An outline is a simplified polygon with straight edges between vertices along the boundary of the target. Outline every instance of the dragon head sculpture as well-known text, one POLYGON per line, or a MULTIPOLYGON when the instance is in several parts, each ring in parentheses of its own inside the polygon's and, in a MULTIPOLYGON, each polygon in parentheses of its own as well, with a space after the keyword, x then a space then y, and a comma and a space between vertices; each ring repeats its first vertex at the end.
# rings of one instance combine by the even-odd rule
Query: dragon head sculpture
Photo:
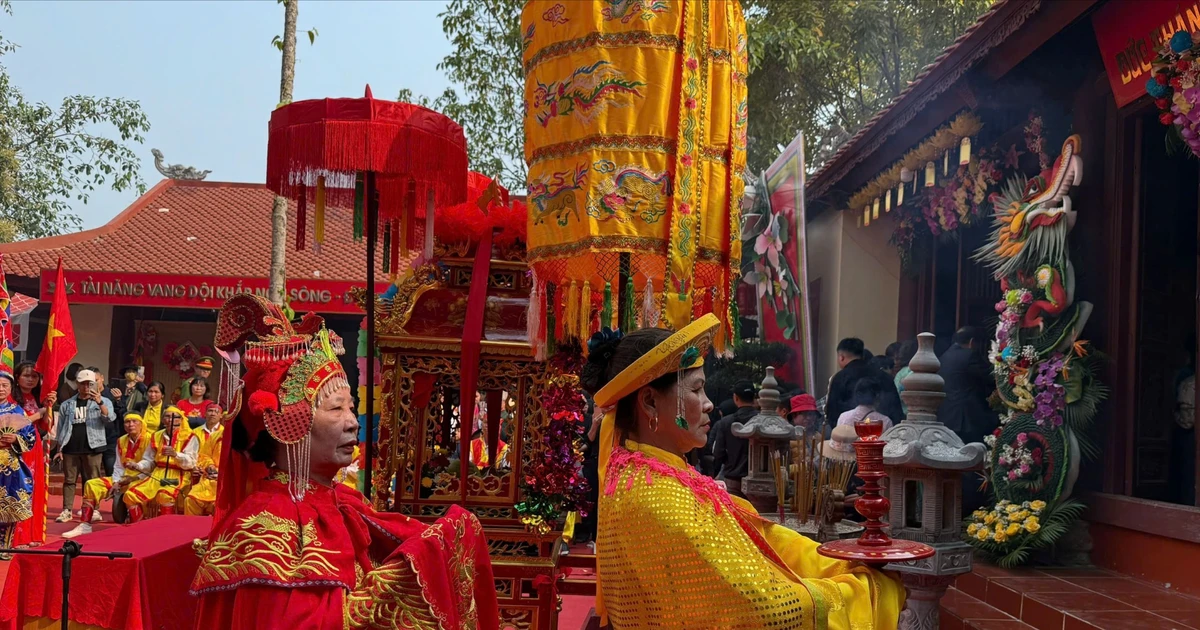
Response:
POLYGON ((1071 186, 1079 185, 1082 180, 1081 138, 1074 134, 1065 140, 1060 154, 1052 168, 1029 180, 1019 176, 1010 180, 1001 193, 993 194, 991 200, 996 211, 992 239, 975 253, 975 259, 990 266, 999 280, 1021 273, 1032 274, 1038 267, 1048 264, 1062 270, 1067 264, 1066 237, 1075 224, 1076 215, 1067 192, 1071 186))

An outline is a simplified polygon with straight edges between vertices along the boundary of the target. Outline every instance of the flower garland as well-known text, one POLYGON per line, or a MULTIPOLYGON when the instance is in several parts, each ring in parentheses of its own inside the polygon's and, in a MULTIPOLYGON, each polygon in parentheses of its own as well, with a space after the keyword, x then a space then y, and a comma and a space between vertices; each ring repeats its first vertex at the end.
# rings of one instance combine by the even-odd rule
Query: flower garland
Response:
POLYGON ((908 267, 914 259, 914 249, 917 243, 954 233, 962 227, 972 225, 981 219, 989 217, 992 211, 990 192, 1001 180, 1003 176, 999 161, 989 156, 991 151, 982 151, 966 165, 958 167, 952 178, 937 186, 925 188, 918 202, 898 207, 899 223, 889 242, 898 250, 903 266, 908 267))
MULTIPOLYGON (((963 139, 975 136, 984 126, 977 116, 970 112, 961 113, 950 123, 942 127, 856 193, 850 197, 848 204, 850 211, 860 211, 904 182, 913 180, 904 178, 903 173, 907 172, 919 177, 928 162, 936 162, 939 167, 943 164, 943 157, 947 152, 958 148, 963 139)), ((953 158, 958 164, 958 155, 954 154, 953 158)))
POLYGON ((580 388, 578 375, 583 365, 582 351, 578 345, 569 345, 561 348, 549 361, 548 370, 550 376, 542 396, 543 409, 549 419, 542 436, 542 456, 535 459, 532 469, 527 471, 521 487, 523 500, 514 506, 527 528, 540 534, 548 533, 557 525, 563 515, 569 512, 578 512, 582 518, 590 507, 586 499, 588 485, 581 471, 586 402, 580 388))
POLYGON ((1200 49, 1195 44, 1195 37, 1184 29, 1176 32, 1160 50, 1152 63, 1154 74, 1147 80, 1146 91, 1153 97, 1160 112, 1159 121, 1165 125, 1173 125, 1195 155, 1200 156, 1200 102, 1200 49))

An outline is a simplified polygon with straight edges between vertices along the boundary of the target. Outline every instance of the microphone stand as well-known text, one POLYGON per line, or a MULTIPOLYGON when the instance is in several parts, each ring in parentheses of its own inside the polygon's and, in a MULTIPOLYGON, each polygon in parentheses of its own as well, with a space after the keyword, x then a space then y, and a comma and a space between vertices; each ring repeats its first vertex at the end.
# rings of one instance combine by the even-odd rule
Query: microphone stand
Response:
POLYGON ((78 542, 67 539, 59 550, 29 549, 0 549, 0 553, 35 555, 62 555, 62 587, 61 630, 68 630, 70 625, 69 614, 69 595, 71 576, 72 560, 77 557, 103 557, 112 560, 120 558, 132 558, 133 554, 129 552, 84 552, 78 542))

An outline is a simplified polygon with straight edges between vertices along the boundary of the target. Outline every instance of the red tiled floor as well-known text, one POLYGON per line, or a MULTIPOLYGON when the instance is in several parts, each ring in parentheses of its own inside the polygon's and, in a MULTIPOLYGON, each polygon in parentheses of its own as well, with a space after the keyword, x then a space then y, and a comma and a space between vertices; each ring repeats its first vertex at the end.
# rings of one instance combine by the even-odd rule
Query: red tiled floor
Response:
POLYGON ((1124 611, 1135 610, 1134 607, 1098 593, 1030 593, 1027 598, 1043 603, 1052 608, 1066 612, 1079 611, 1124 611))
POLYGON ((1006 569, 986 564, 974 564, 971 571, 978 575, 989 578, 994 577, 1021 577, 1025 576, 1026 572, 1020 569, 1006 569))
POLYGON ((1075 593, 1088 592, 1085 588, 1076 584, 1060 579, 1048 577, 1021 577, 1017 578, 992 578, 989 583, 999 584, 1017 591, 1025 593, 1075 593))
POLYGON ((1166 611, 1200 611, 1200 600, 1191 597, 1163 591, 1147 593, 1142 592, 1122 593, 1108 592, 1108 596, 1140 609, 1160 613, 1166 611))
POLYGON ((1014 620, 972 620, 966 623, 965 627, 974 630, 1033 630, 1032 627, 1022 622, 1014 620))
POLYGON ((1070 617, 1071 621, 1068 630, 1078 629, 1083 630, 1101 629, 1106 630, 1166 630, 1176 627, 1172 621, 1145 611, 1108 612, 1103 611, 1073 613, 1070 617), (1080 619, 1084 624, 1076 624, 1080 619))
POLYGON ((941 601, 942 608, 962 620, 985 619, 1012 619, 1008 615, 979 600, 954 589, 949 589, 941 601))
POLYGON ((954 588, 964 593, 981 600, 986 598, 986 590, 989 579, 971 572, 960 575, 955 581, 954 588))
POLYGON ((1200 630, 1200 612, 1194 611, 1175 611, 1177 612, 1163 611, 1160 616, 1165 617, 1191 629, 1200 630))
POLYGON ((953 615, 943 608, 939 615, 939 626, 940 630, 964 630, 964 625, 961 619, 953 615))
POLYGON ((1048 576, 1061 578, 1080 577, 1123 577, 1113 572, 1103 569, 1088 567, 1040 567, 1034 572, 1039 572, 1048 576))
POLYGON ((1092 591, 1105 594, 1155 593, 1167 592, 1163 588, 1145 582, 1123 577, 1069 577, 1064 579, 1092 591))
POLYGON ((1025 596, 1022 612, 1022 620, 1039 630, 1063 630, 1064 615, 1060 610, 1025 596))
POLYGON ((985 602, 989 605, 1018 619, 1021 618, 1022 599, 1023 599, 1021 592, 1014 590, 1003 585, 996 581, 990 581, 987 587, 987 596, 985 602))

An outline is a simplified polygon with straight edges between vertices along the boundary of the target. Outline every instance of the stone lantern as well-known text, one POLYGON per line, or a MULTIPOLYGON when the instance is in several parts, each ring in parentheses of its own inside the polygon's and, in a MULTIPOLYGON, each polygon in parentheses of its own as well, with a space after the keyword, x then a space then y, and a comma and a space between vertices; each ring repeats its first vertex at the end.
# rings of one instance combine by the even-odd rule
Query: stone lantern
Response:
POLYGON ((903 381, 904 391, 901 396, 908 410, 906 419, 885 433, 884 465, 890 479, 888 494, 891 504, 889 519, 892 537, 922 542, 935 548, 935 556, 911 562, 887 565, 891 569, 899 571, 909 592, 908 607, 913 628, 932 629, 939 627, 939 600, 957 575, 971 571, 972 548, 962 540, 962 478, 964 472, 982 469, 987 447, 980 443, 964 444, 957 435, 937 420, 937 411, 945 397, 943 378, 937 374, 940 364, 933 350, 935 336, 929 332, 918 335, 918 351, 908 366, 914 371, 903 381))
POLYGON ((786 459, 790 442, 803 436, 803 429, 792 426, 790 422, 778 414, 779 398, 778 384, 774 376, 774 367, 768 367, 758 395, 759 413, 745 423, 734 423, 731 428, 733 436, 748 439, 748 472, 742 483, 742 490, 755 508, 762 512, 775 512, 778 508, 778 498, 772 466, 772 452, 779 452, 786 459))

